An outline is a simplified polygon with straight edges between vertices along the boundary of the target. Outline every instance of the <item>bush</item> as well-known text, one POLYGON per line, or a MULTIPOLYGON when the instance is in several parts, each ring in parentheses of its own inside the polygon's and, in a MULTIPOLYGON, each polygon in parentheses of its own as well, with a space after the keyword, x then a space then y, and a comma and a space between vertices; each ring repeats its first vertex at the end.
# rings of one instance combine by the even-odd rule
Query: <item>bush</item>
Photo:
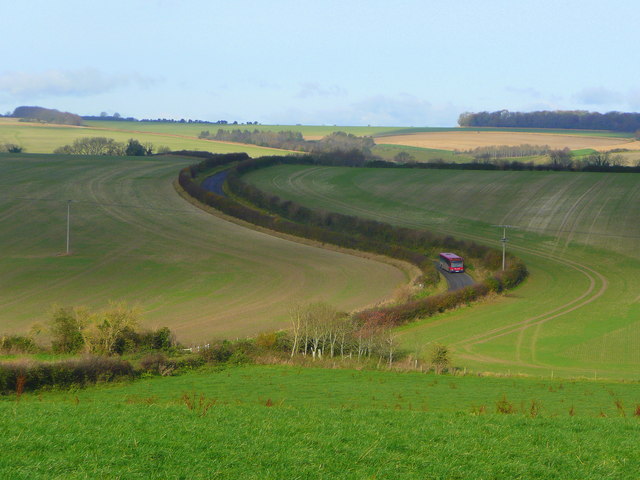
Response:
POLYGON ((21 153, 25 150, 24 149, 23 147, 16 144, 8 143, 5 144, 1 146, 0 147, 0 152, 5 151, 11 153, 21 153))
POLYGON ((79 359, 74 359, 48 363, 42 362, 14 362, 0 363, 0 394, 8 394, 16 392, 21 384, 24 391, 32 391, 44 388, 69 388, 73 386, 81 387, 99 382, 107 382, 125 378, 133 378, 135 373, 132 365, 127 361, 118 358, 89 356, 79 359))
POLYGON ((167 357, 162 353, 152 353, 154 354, 149 354, 141 358, 139 363, 141 368, 146 371, 154 373, 160 373, 161 368, 165 366, 167 362, 167 357))
POLYGON ((31 337, 16 335, 11 335, 9 336, 0 336, 0 352, 6 354, 14 354, 18 353, 21 354, 34 353, 41 350, 31 337))

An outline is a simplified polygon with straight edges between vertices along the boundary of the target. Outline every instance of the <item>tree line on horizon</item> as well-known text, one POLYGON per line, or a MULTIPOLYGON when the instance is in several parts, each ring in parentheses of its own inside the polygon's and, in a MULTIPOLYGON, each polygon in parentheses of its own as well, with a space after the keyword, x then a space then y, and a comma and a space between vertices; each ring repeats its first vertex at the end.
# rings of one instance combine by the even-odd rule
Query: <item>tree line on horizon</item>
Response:
POLYGON ((622 132, 638 132, 640 128, 640 113, 619 112, 615 111, 604 113, 575 110, 565 110, 522 112, 512 112, 508 110, 499 110, 492 112, 485 111, 479 112, 464 112, 459 116, 458 123, 460 127, 499 127, 522 128, 547 128, 570 129, 601 130, 608 130, 622 132))
POLYGON ((220 129, 214 134, 207 130, 201 132, 197 138, 256 145, 265 147, 306 152, 314 154, 332 154, 342 152, 348 152, 352 162, 361 163, 373 157, 372 150, 376 144, 373 138, 368 136, 358 136, 343 132, 334 132, 318 140, 306 140, 301 132, 291 131, 272 131, 240 129, 227 130, 220 129))

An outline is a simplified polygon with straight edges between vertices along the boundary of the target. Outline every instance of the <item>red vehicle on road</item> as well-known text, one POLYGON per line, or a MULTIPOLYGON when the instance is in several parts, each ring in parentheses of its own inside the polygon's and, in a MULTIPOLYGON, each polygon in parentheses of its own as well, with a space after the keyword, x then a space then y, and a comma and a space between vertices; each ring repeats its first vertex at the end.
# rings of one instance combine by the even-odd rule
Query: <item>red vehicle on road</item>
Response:
POLYGON ((439 253, 439 265, 442 270, 452 273, 464 272, 464 265, 463 258, 455 254, 451 253, 439 253))

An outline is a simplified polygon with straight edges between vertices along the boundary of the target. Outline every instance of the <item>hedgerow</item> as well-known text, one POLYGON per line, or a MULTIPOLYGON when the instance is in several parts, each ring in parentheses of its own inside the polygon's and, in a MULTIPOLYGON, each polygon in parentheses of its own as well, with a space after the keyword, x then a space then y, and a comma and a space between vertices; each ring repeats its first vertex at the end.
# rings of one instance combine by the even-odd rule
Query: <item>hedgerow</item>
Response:
MULTIPOLYGON (((207 169, 213 163, 220 165, 237 161, 238 156, 221 155, 183 169, 179 175, 179 183, 190 196, 231 216, 268 229, 342 247, 380 254, 412 263, 422 270, 424 281, 428 284, 435 284, 439 278, 433 258, 438 251, 454 250, 475 260, 492 274, 482 281, 458 291, 449 292, 389 307, 378 307, 360 312, 357 317, 366 322, 380 322, 390 325, 399 325, 420 317, 428 316, 475 300, 492 292, 498 292, 515 287, 526 278, 528 273, 523 261, 509 255, 506 270, 497 272, 500 265, 500 251, 473 242, 436 234, 432 232, 401 227, 374 220, 309 208, 264 192, 242 180, 242 175, 254 170, 280 164, 335 165, 336 159, 329 155, 271 156, 244 160, 228 170, 226 183, 228 190, 243 201, 209 192, 193 179, 198 173, 207 169)), ((367 164, 375 169, 377 163, 367 164)), ((384 168, 389 165, 379 165, 384 168)))

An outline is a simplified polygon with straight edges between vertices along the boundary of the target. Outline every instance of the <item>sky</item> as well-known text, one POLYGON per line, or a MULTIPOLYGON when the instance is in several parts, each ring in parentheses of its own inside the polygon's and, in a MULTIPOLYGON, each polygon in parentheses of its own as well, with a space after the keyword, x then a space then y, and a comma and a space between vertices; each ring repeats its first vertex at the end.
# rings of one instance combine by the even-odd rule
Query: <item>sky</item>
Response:
POLYGON ((36 105, 84 115, 119 112, 124 117, 217 120, 279 124, 407 126, 455 126, 460 113, 467 111, 576 109, 594 111, 640 111, 640 60, 639 37, 640 3, 636 0, 581 1, 479 0, 434 1, 330 0, 189 0, 65 1, 0 0, 3 22, 0 45, 0 114, 22 105, 36 105))

